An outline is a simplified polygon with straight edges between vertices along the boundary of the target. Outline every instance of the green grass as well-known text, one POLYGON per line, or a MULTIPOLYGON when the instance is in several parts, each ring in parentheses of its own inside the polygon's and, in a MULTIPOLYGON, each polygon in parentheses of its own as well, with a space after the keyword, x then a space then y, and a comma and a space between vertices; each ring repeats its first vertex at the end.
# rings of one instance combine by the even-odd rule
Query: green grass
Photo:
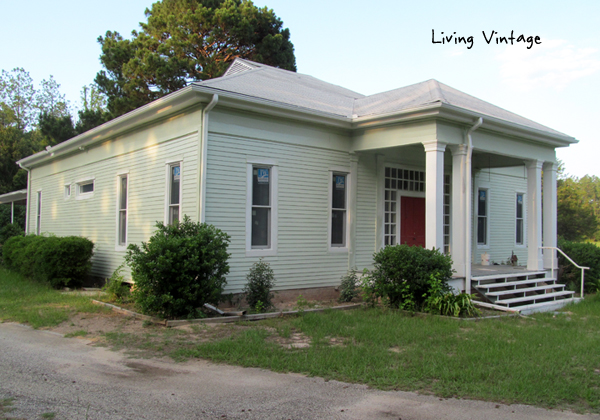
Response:
POLYGON ((600 412, 600 298, 593 296, 577 306, 569 307, 570 315, 539 314, 530 318, 509 318, 464 322, 436 317, 412 317, 392 310, 374 309, 308 314, 299 317, 267 320, 256 324, 229 338, 175 350, 171 355, 176 358, 198 357, 244 366, 259 367, 281 372, 295 372, 348 382, 364 383, 377 388, 424 392, 444 397, 458 397, 510 403, 521 403, 553 408, 600 412), (308 349, 286 349, 269 338, 274 327, 283 338, 293 331, 310 337, 312 344, 308 349), (332 345, 330 340, 335 337, 345 345, 332 345))
POLYGON ((11 321, 28 324, 35 328, 55 326, 69 319, 71 315, 77 312, 98 312, 104 309, 92 303, 90 297, 63 294, 47 285, 38 283, 0 267, 0 321, 11 321))

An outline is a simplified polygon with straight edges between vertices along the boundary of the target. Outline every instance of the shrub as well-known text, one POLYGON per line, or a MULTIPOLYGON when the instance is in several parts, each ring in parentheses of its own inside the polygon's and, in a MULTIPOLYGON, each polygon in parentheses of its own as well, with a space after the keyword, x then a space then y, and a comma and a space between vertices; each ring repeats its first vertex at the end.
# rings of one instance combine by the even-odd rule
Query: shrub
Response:
POLYGON ((246 278, 247 282, 243 290, 246 300, 250 307, 258 312, 262 312, 274 306, 271 301, 273 297, 271 291, 275 284, 275 280, 273 271, 268 263, 263 261, 262 258, 250 268, 246 278))
POLYGON ((125 278, 122 274, 123 264, 115 270, 102 289, 108 296, 108 298, 111 302, 122 303, 126 303, 130 301, 131 293, 130 286, 125 282, 125 278))
MULTIPOLYGON (((596 285, 600 280, 600 248, 594 244, 590 243, 578 243, 560 239, 557 246, 580 266, 590 267, 590 269, 585 271, 585 282, 584 287, 586 292, 592 292, 596 290, 596 285)), ((577 268, 566 259, 562 254, 558 253, 558 262, 561 275, 560 281, 566 283, 569 289, 579 291, 581 286, 581 270, 577 268)))
POLYGON ((71 287, 78 287, 82 285, 91 267, 91 260, 94 244, 89 239, 75 236, 64 237, 28 235, 26 236, 15 236, 6 241, 2 249, 3 253, 4 263, 7 267, 35 280, 50 283, 54 288, 71 287))
POLYGON ((141 247, 134 244, 129 245, 126 260, 132 270, 132 277, 135 283, 132 294, 136 305, 144 313, 153 314, 167 318, 190 317, 202 316, 200 309, 205 303, 218 304, 226 281, 225 276, 229 271, 227 248, 230 236, 213 226, 205 223, 194 223, 186 215, 182 221, 166 226, 158 221, 156 225, 158 229, 147 243, 142 243, 141 247))
POLYGON ((357 287, 359 281, 356 267, 351 269, 341 278, 339 302, 351 302, 354 298, 358 296, 359 290, 357 287))
POLYGON ((411 247, 407 245, 398 245, 384 247, 378 252, 374 254, 374 269, 365 283, 367 294, 371 293, 375 297, 381 298, 392 307, 413 310, 422 305, 431 287, 432 279, 439 279, 444 292, 450 291, 447 281, 452 276, 452 262, 450 257, 437 250, 431 250, 419 247, 411 247))
POLYGON ((14 224, 8 224, 0 229, 0 246, 4 244, 9 238, 16 236, 24 236, 24 231, 19 225, 12 223, 14 224))

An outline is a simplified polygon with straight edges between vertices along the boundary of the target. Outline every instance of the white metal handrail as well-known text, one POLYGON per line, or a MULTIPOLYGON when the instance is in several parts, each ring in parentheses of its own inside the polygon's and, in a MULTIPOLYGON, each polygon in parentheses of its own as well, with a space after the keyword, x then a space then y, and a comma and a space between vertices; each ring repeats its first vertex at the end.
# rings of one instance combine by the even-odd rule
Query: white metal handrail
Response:
MULTIPOLYGON (((540 249, 551 249, 556 250, 559 252, 567 259, 576 267, 580 269, 581 269, 581 286, 580 297, 583 298, 584 296, 584 274, 585 270, 590 269, 590 267, 585 267, 581 266, 576 263, 566 254, 560 249, 556 247, 540 247, 540 249)), ((552 273, 554 276, 555 264, 555 259, 556 258, 552 257, 552 273)))

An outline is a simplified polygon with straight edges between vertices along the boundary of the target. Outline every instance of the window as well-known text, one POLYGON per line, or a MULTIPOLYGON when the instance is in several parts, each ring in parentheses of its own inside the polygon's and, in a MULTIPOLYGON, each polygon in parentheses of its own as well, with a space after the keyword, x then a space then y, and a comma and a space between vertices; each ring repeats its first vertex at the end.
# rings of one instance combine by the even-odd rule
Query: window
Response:
POLYGON ((332 178, 331 211, 331 247, 346 247, 347 213, 347 174, 333 173, 332 178))
POLYGON ((85 199, 93 197, 95 189, 95 179, 85 179, 87 180, 78 181, 76 184, 76 192, 77 196, 76 199, 85 199))
POLYGON ((127 220, 128 198, 128 174, 118 176, 117 213, 117 222, 118 228, 117 237, 117 244, 122 247, 127 245, 127 220))
POLYGON ((271 167, 263 167, 253 166, 252 173, 252 196, 251 247, 254 249, 267 249, 271 247, 271 217, 272 213, 271 208, 271 167))
POLYGON ((444 220, 443 222, 444 236, 444 253, 449 255, 450 251, 451 229, 450 207, 451 199, 451 175, 446 174, 444 177, 444 196, 443 200, 444 212, 443 216, 444 220))
POLYGON ((181 164, 180 162, 178 163, 170 164, 168 167, 169 169, 167 199, 168 206, 167 215, 168 224, 172 224, 180 220, 181 214, 181 164))
POLYGON ((278 236, 277 232, 278 224, 278 192, 277 188, 278 180, 278 167, 276 161, 269 159, 255 159, 247 161, 247 187, 246 210, 246 256, 277 256, 277 248, 278 236))
POLYGON ((524 245, 524 217, 523 206, 524 194, 520 193, 516 193, 516 245, 524 245))
POLYGON ((42 191, 38 191, 37 202, 36 226, 36 234, 39 235, 41 234, 41 217, 42 203, 41 205, 42 197, 42 191))
POLYGON ((64 198, 66 199, 70 198, 71 194, 71 185, 69 184, 70 185, 65 185, 64 194, 64 198))
POLYGON ((488 241, 487 242, 488 213, 488 190, 484 189, 478 189, 477 210, 477 245, 487 245, 488 241))

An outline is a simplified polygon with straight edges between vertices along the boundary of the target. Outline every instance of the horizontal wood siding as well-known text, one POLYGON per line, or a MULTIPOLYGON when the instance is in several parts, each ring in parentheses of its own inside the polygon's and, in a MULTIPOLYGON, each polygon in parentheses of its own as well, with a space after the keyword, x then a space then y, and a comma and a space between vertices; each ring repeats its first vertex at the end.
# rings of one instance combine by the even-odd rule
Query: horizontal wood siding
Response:
POLYGON ((339 285, 340 277, 348 270, 348 253, 328 252, 328 223, 330 199, 329 195, 330 169, 336 167, 350 168, 349 153, 342 151, 326 150, 308 146, 295 145, 242 136, 210 133, 208 147, 206 221, 231 234, 230 261, 231 270, 228 277, 227 292, 239 292, 244 287, 248 270, 259 257, 246 257, 246 218, 247 160, 266 158, 275 160, 278 166, 278 244, 277 255, 264 258, 273 268, 277 280, 276 289, 308 288, 339 285))
MULTIPOLYGON (((188 214, 192 219, 197 220, 198 174, 198 135, 195 133, 172 141, 165 140, 157 144, 149 139, 148 146, 93 162, 94 148, 87 151, 89 164, 79 167, 62 166, 66 169, 36 177, 36 168, 32 172, 31 192, 35 202, 38 190, 42 189, 42 232, 60 236, 77 235, 87 237, 95 243, 92 274, 101 277, 109 277, 122 262, 125 252, 116 250, 117 221, 117 174, 129 171, 128 218, 128 243, 140 243, 148 240, 153 232, 157 221, 165 221, 166 161, 183 158, 182 175, 182 214, 188 214), (77 199, 75 184, 71 184, 71 198, 64 199, 65 184, 92 177, 96 179, 92 198, 77 199)), ((36 203, 30 207, 29 232, 35 232, 36 203)), ((130 271, 124 270, 127 277, 130 271)), ((119 141, 127 142, 126 138, 119 141)))
MULTIPOLYGON (((524 229, 527 228, 527 210, 526 201, 527 183, 525 167, 512 167, 510 168, 499 168, 480 171, 475 178, 473 193, 473 199, 477 200, 477 191, 480 185, 489 187, 489 221, 490 225, 488 242, 490 247, 486 248, 477 245, 477 209, 474 205, 473 218, 473 264, 481 264, 481 254, 487 252, 490 256, 490 262, 506 263, 513 251, 518 257, 518 265, 527 265, 527 247, 523 245, 516 245, 516 192, 525 193, 524 202, 525 224, 524 229)), ((526 242, 527 236, 526 230, 524 230, 524 237, 526 242)))
POLYGON ((358 170, 357 209, 356 250, 355 263, 360 272, 363 268, 372 267, 373 261, 373 255, 376 250, 377 195, 377 175, 376 160, 374 155, 362 155, 359 157, 358 170))

